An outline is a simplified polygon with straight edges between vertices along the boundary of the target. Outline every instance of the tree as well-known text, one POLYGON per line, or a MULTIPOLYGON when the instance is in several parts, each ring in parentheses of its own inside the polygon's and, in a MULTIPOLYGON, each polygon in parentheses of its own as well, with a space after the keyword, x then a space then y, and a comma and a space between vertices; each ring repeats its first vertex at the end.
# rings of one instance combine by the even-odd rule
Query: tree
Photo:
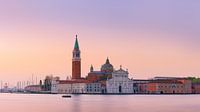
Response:
POLYGON ((200 83, 200 78, 192 77, 188 77, 188 79, 192 81, 192 83, 200 83))

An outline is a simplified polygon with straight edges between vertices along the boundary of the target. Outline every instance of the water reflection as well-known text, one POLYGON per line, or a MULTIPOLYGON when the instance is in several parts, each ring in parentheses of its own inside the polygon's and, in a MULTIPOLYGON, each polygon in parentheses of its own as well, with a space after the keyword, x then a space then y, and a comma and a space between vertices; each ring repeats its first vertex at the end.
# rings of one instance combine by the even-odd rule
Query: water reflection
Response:
POLYGON ((0 106, 1 112, 198 112, 200 109, 200 96, 198 95, 160 95, 162 96, 156 95, 123 95, 119 96, 115 95, 73 95, 72 98, 62 98, 61 95, 38 95, 18 94, 0 94, 0 106))
MULTIPOLYGON (((71 101, 74 103, 69 103, 72 105, 70 109, 71 109, 70 112, 82 112, 81 109, 81 101, 82 97, 79 96, 81 95, 75 95, 75 97, 74 95, 75 99, 71 101)), ((67 111, 66 110, 66 112, 67 112, 67 111)))

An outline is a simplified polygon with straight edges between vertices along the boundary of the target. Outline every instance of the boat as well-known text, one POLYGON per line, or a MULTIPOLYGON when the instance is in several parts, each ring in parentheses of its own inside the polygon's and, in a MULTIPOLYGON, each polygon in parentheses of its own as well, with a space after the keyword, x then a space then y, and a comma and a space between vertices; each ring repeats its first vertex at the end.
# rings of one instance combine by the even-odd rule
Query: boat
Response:
POLYGON ((66 98, 71 98, 73 96, 69 95, 64 95, 61 97, 66 98))

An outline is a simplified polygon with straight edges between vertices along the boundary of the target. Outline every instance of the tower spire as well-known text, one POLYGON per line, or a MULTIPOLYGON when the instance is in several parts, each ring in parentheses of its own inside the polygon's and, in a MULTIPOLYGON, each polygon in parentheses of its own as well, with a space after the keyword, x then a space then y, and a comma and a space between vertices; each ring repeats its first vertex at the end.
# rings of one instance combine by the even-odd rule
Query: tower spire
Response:
POLYGON ((106 63, 106 64, 110 64, 109 59, 107 56, 106 63))
POLYGON ((93 69, 93 65, 91 65, 90 70, 90 72, 93 72, 94 68, 93 69))
POLYGON ((77 35, 76 34, 76 38, 74 48, 75 49, 79 50, 79 47, 77 35))

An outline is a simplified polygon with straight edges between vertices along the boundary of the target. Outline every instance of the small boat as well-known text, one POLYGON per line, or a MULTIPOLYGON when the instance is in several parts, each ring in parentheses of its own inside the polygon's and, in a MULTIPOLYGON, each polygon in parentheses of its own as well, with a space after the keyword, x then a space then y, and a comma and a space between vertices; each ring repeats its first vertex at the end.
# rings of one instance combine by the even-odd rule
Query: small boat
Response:
POLYGON ((64 95, 61 97, 66 98, 71 98, 73 96, 69 95, 64 95))

